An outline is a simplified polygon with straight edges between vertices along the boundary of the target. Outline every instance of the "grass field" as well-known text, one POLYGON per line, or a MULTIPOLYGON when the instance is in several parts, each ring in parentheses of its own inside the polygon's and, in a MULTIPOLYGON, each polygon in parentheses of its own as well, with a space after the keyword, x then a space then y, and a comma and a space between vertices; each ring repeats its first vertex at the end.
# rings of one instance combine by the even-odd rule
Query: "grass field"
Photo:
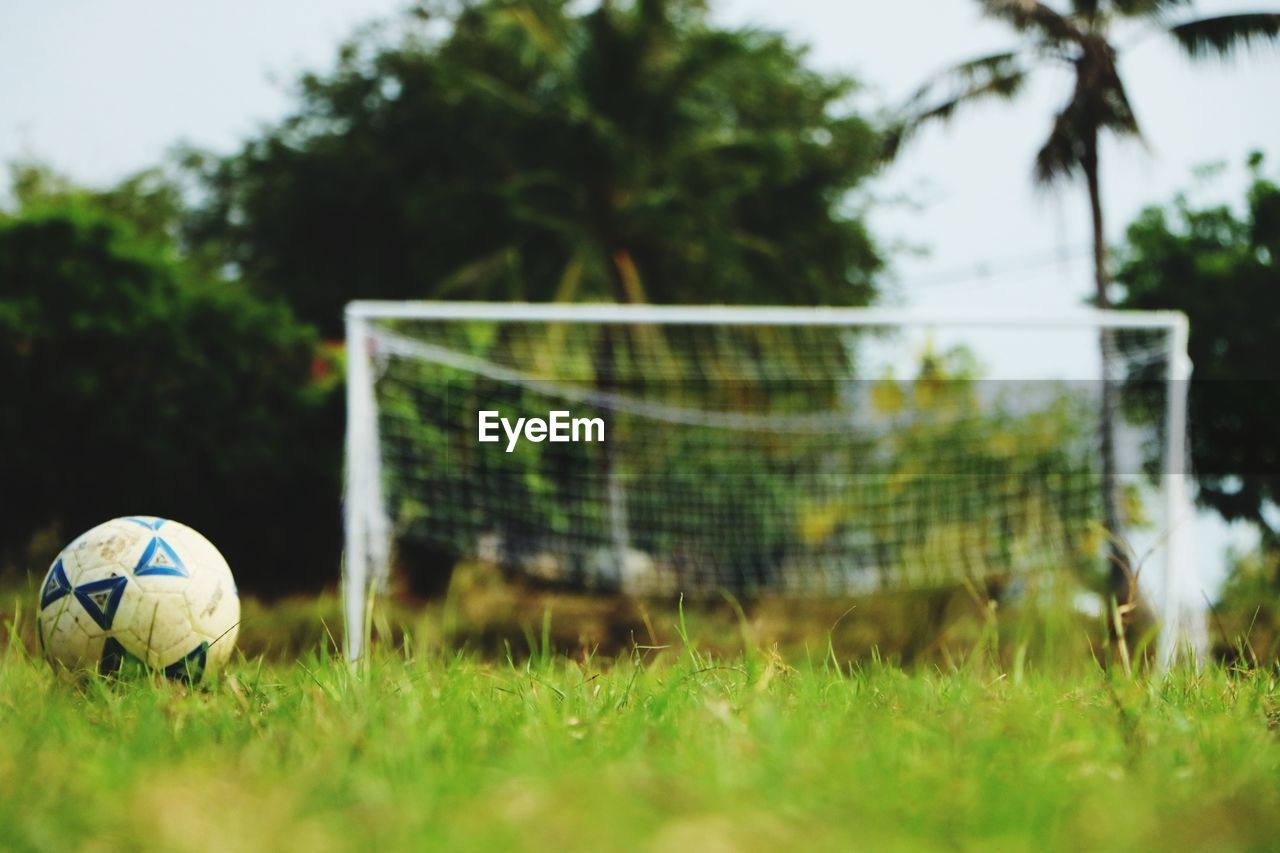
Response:
POLYGON ((1090 665, 1067 677, 1020 665, 1004 670, 978 656, 955 667, 902 668, 878 662, 847 666, 821 655, 787 661, 765 651, 714 660, 686 645, 634 651, 617 659, 559 657, 536 642, 523 662, 485 660, 441 650, 412 655, 383 652, 358 673, 320 651, 288 664, 242 659, 219 683, 194 691, 164 683, 63 682, 18 642, 8 643, 0 661, 0 847, 18 850, 119 849, 766 850, 1275 849, 1280 842, 1280 689, 1275 671, 1180 673, 1164 678, 1108 675, 1090 665))

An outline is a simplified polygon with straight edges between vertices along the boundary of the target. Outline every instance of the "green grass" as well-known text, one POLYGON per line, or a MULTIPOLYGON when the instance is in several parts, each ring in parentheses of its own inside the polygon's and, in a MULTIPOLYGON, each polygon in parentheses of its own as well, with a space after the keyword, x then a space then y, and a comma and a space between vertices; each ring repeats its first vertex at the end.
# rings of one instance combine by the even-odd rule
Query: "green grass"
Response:
POLYGON ((9 849, 132 849, 763 850, 1275 849, 1280 832, 1280 690, 1275 672, 1224 672, 1127 679, 1086 667, 1068 678, 1021 666, 1007 673, 980 661, 908 671, 886 664, 839 665, 822 656, 789 664, 766 652, 713 661, 688 648, 640 649, 618 661, 550 655, 532 636, 533 654, 525 663, 495 662, 439 651, 412 658, 384 651, 359 673, 319 652, 293 664, 241 660, 219 683, 195 692, 164 683, 64 682, 15 642, 0 652, 0 846, 9 849))

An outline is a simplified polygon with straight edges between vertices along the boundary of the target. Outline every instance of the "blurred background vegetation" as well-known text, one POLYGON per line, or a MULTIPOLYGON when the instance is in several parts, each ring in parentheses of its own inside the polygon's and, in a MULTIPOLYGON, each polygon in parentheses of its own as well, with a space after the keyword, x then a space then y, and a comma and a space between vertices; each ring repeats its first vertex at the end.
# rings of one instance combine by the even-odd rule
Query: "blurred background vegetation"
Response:
POLYGON ((341 443, 340 342, 343 305, 359 297, 866 304, 882 259, 849 199, 877 167, 878 137, 870 122, 841 108, 854 83, 807 70, 800 50, 773 34, 720 31, 707 23, 701 4, 680 0, 579 13, 565 2, 488 2, 460 8, 442 33, 437 15, 422 8, 360 34, 344 46, 335 72, 302 78, 296 111, 227 158, 192 150, 105 191, 75 187, 39 163, 18 164, 12 171, 13 206, 0 224, 0 309, 6 339, 2 375, 13 400, 2 426, 11 445, 30 449, 1 462, 4 500, 22 510, 6 519, 0 546, 18 558, 41 530, 55 542, 102 517, 159 507, 209 533, 240 571, 246 590, 269 595, 333 584, 337 574, 341 443))
MULTIPOLYGON (((342 306, 352 298, 402 298, 867 305, 877 299, 886 253, 864 224, 870 186, 902 124, 887 116, 859 114, 849 104, 858 81, 809 69, 802 49, 774 33, 717 29, 698 0, 641 0, 589 9, 561 0, 486 0, 449 7, 428 3, 352 37, 333 71, 299 79, 293 112, 225 157, 191 148, 110 188, 79 188, 37 160, 12 165, 8 206, 0 214, 0 444, 0 563, 20 578, 39 573, 66 538, 105 518, 135 512, 174 515, 209 534, 236 568, 243 590, 267 598, 331 587, 337 582, 341 542, 342 306)), ((1200 209, 1180 198, 1142 214, 1107 267, 1119 307, 1183 309, 1191 318, 1193 460, 1204 506, 1259 527, 1263 551, 1242 556, 1216 613, 1223 653, 1276 654, 1280 601, 1275 503, 1280 490, 1280 405, 1275 376, 1280 357, 1280 192, 1262 155, 1251 156, 1255 182, 1243 206, 1200 209)), ((1185 31, 1179 38, 1193 54, 1277 35, 1280 16, 1258 15, 1245 25, 1185 31)), ((1008 60, 988 59, 968 70, 982 94, 1013 95, 1008 60)), ((950 594, 926 606, 936 622, 952 606, 950 594)))

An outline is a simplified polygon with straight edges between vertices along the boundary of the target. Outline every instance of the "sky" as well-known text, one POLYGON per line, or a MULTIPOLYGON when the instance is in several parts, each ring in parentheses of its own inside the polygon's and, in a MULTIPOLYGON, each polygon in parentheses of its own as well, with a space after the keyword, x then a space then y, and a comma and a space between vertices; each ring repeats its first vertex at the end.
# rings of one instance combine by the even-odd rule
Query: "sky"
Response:
MULTIPOLYGON (((365 21, 397 12, 405 0, 222 0, 210 4, 167 0, 46 0, 0 3, 0 162, 36 158, 90 185, 104 185, 157 162, 179 141, 224 153, 290 109, 293 82, 302 71, 330 69, 339 43, 365 21)), ((893 253, 888 301, 937 311, 1050 313, 1077 308, 1090 291, 1087 202, 1081 187, 1039 191, 1030 181, 1032 159, 1069 87, 1061 72, 1047 72, 1015 104, 982 105, 918 136, 859 202, 867 205, 873 232, 893 253)), ((1135 30, 1121 34, 1121 69, 1148 142, 1104 145, 1102 173, 1108 240, 1118 242, 1125 226, 1145 205, 1167 202, 1182 190, 1201 200, 1240 202, 1247 179, 1242 161, 1253 148, 1267 152, 1273 172, 1280 168, 1280 51, 1245 52, 1229 63, 1213 60, 1193 66, 1164 38, 1135 30), (1197 180, 1192 171, 1212 163, 1226 166, 1212 184, 1197 180)), ((1003 48, 1014 41, 1005 26, 982 19, 973 0, 713 0, 714 18, 726 26, 776 29, 810 48, 810 62, 822 70, 852 74, 861 82, 858 107, 872 112, 900 105, 923 80, 952 63, 1003 48)), ((1204 0, 1193 7, 1200 15, 1251 10, 1251 5, 1204 0)))

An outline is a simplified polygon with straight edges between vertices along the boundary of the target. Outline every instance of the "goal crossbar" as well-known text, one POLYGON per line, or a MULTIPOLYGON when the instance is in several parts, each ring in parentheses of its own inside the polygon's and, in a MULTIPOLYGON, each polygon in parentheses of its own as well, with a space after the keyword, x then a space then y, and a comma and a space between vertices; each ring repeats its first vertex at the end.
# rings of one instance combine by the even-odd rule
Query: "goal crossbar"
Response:
POLYGON ((892 327, 898 326, 982 328, 1111 328, 1187 330, 1187 316, 1177 311, 1149 311, 1085 310, 1049 313, 942 313, 876 308, 706 305, 696 306, 604 303, 538 303, 458 301, 452 302, 360 300, 347 304, 347 320, 395 319, 416 320, 478 320, 515 323, 573 322, 593 324, 645 324, 678 325, 703 324, 892 327))

